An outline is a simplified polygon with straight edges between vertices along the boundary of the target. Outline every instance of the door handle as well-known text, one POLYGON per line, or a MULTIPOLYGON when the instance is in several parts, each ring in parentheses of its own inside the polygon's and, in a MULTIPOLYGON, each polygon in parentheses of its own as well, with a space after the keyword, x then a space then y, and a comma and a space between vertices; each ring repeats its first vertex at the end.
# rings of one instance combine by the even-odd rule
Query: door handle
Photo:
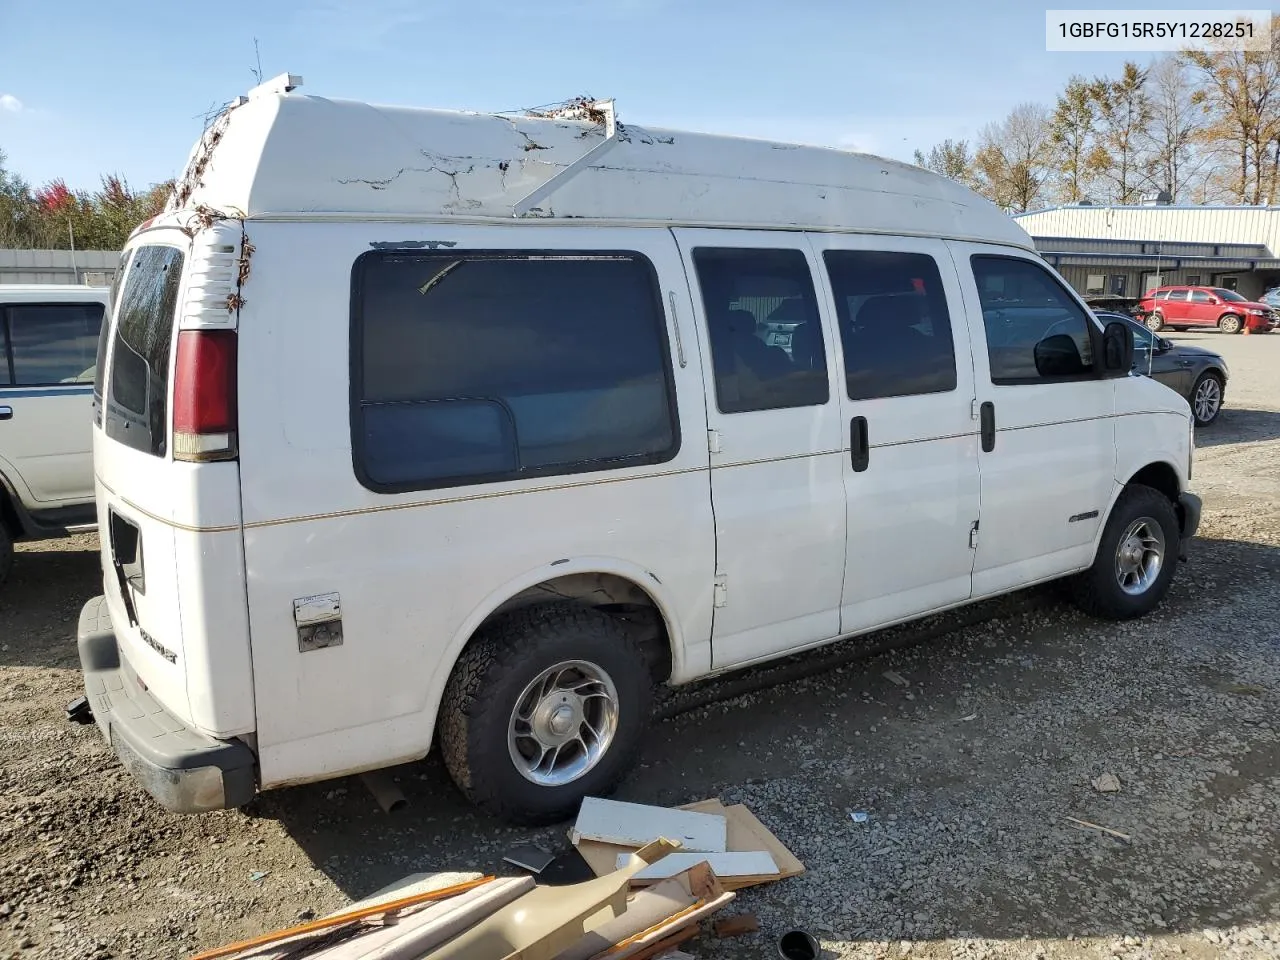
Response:
POLYGON ((853 470, 857 472, 865 471, 869 464, 869 447, 867 419, 859 415, 851 420, 851 459, 853 470))
POLYGON ((10 420, 13 416, 13 410, 11 406, 5 405, 0 406, 0 420, 10 420))
POLYGON ((994 449, 996 436, 994 404, 989 401, 981 404, 980 411, 981 446, 983 452, 990 452, 994 449))

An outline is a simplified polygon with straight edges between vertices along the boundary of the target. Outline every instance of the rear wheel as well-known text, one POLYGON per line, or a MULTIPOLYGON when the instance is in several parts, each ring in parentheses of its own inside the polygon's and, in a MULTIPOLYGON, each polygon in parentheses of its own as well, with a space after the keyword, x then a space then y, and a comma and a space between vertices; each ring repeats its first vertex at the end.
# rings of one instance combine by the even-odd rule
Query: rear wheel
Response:
POLYGON ((443 760, 457 786, 469 800, 495 816, 516 823, 534 825, 557 822, 574 815, 584 796, 609 794, 633 764, 648 723, 652 700, 651 677, 644 651, 620 622, 602 612, 570 603, 556 603, 522 609, 498 618, 477 632, 455 667, 440 708, 439 739, 443 760))
POLYGON ((1086 612, 1103 619, 1124 620, 1145 615, 1157 606, 1168 592, 1174 577, 1181 533, 1173 505, 1165 495, 1145 485, 1132 484, 1121 493, 1106 524, 1093 565, 1073 580, 1072 590, 1076 604, 1086 612))
POLYGON ((1206 372, 1197 379, 1191 394, 1190 403, 1196 425, 1201 427, 1209 425, 1217 418, 1222 406, 1223 394, 1223 382, 1220 376, 1212 372, 1206 372))
POLYGON ((1153 312, 1146 318, 1145 323, 1148 329, 1154 332, 1159 332, 1165 325, 1163 316, 1158 312, 1153 312))
POLYGON ((1222 333, 1233 334, 1239 333, 1243 326, 1242 320, 1238 315, 1230 314, 1226 314, 1220 318, 1218 325, 1222 333))

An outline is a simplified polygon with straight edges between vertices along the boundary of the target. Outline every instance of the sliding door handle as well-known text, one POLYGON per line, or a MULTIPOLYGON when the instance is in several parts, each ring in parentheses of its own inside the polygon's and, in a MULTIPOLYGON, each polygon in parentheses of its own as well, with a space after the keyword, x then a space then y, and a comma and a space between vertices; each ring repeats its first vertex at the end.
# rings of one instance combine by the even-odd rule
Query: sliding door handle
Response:
POLYGON ((851 459, 853 470, 857 472, 865 471, 869 464, 869 452, 868 429, 866 417, 859 416, 852 419, 851 424, 851 459))
POLYGON ((996 438, 996 432, 994 404, 989 401, 981 404, 980 411, 981 437, 982 452, 990 452, 994 449, 996 438))
POLYGON ((5 405, 0 405, 0 420, 10 420, 13 416, 13 410, 11 406, 5 405))

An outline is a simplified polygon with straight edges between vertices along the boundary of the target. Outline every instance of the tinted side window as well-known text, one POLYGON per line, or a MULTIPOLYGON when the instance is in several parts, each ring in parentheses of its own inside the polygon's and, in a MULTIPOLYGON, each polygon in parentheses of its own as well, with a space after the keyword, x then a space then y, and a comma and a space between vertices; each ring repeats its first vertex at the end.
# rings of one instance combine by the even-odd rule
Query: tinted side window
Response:
POLYGON ((615 468, 670 460, 679 444, 663 314, 651 264, 638 254, 476 253, 367 254, 356 264, 353 333, 353 451, 357 472, 366 487, 387 492, 615 468))
POLYGON ((951 326, 939 270, 933 257, 924 254, 870 251, 826 251, 823 255, 835 298, 844 356, 848 396, 855 400, 944 392, 957 388, 956 369, 951 326))
POLYGON ((1089 321, 1082 309, 1047 270, 1033 262, 1017 258, 979 255, 970 258, 984 318, 992 383, 1031 383, 1089 376, 1092 370, 1092 348, 1089 321))
POLYGON ((96 303, 71 303, 67 304, 11 305, 8 309, 8 333, 14 385, 27 386, 90 382, 94 375, 94 356, 103 313, 103 305, 96 303))
POLYGON ((730 248, 697 248, 692 253, 706 315, 714 369, 717 406, 723 414, 818 405, 829 400, 829 386, 820 318, 808 263, 801 251, 730 248))
POLYGON ((107 403, 106 433, 111 438, 153 455, 162 456, 166 453, 170 355, 178 293, 185 256, 179 249, 165 246, 145 246, 137 248, 120 298, 111 352, 109 397, 107 403))
POLYGON ((1166 298, 1173 301, 1184 301, 1188 299, 1188 291, 1184 290, 1169 291, 1166 298))
POLYGON ((1190 301, 1198 303, 1209 303, 1211 299, 1208 292, 1201 290, 1190 291, 1190 301))

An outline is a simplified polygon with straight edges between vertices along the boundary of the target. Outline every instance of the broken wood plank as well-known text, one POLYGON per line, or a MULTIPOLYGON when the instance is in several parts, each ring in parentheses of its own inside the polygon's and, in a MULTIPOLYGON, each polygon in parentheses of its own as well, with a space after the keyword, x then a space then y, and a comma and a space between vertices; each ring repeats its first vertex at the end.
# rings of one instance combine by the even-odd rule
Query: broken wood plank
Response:
POLYGON ((726 889, 741 889, 745 887, 801 875, 806 871, 803 864, 745 805, 737 804, 725 807, 717 798, 690 804, 683 808, 701 812, 722 814, 726 817, 727 829, 727 839, 726 850, 732 852, 755 850, 764 850, 770 853, 778 867, 777 874, 746 883, 738 877, 724 884, 726 889))
MULTIPOLYGON (((634 885, 667 878, 690 869, 703 862, 707 863, 718 879, 777 876, 777 866, 771 855, 765 851, 742 852, 709 853, 679 852, 670 854, 633 875, 631 880, 634 885)), ((621 854, 616 863, 616 869, 623 869, 631 862, 632 854, 621 854)))
POLYGON ((713 925, 713 931, 718 938, 729 938, 757 931, 761 928, 758 918, 754 913, 745 913, 715 921, 713 925))
POLYGON ((627 846, 641 846, 659 838, 678 843, 683 849, 702 852, 723 852, 726 848, 727 826, 725 817, 683 810, 588 797, 583 800, 571 837, 575 847, 584 839, 627 846))
POLYGON ((609 844, 591 840, 581 840, 575 844, 579 854, 587 863, 596 876, 602 876, 615 870, 618 856, 633 852, 635 848, 623 845, 609 844))

